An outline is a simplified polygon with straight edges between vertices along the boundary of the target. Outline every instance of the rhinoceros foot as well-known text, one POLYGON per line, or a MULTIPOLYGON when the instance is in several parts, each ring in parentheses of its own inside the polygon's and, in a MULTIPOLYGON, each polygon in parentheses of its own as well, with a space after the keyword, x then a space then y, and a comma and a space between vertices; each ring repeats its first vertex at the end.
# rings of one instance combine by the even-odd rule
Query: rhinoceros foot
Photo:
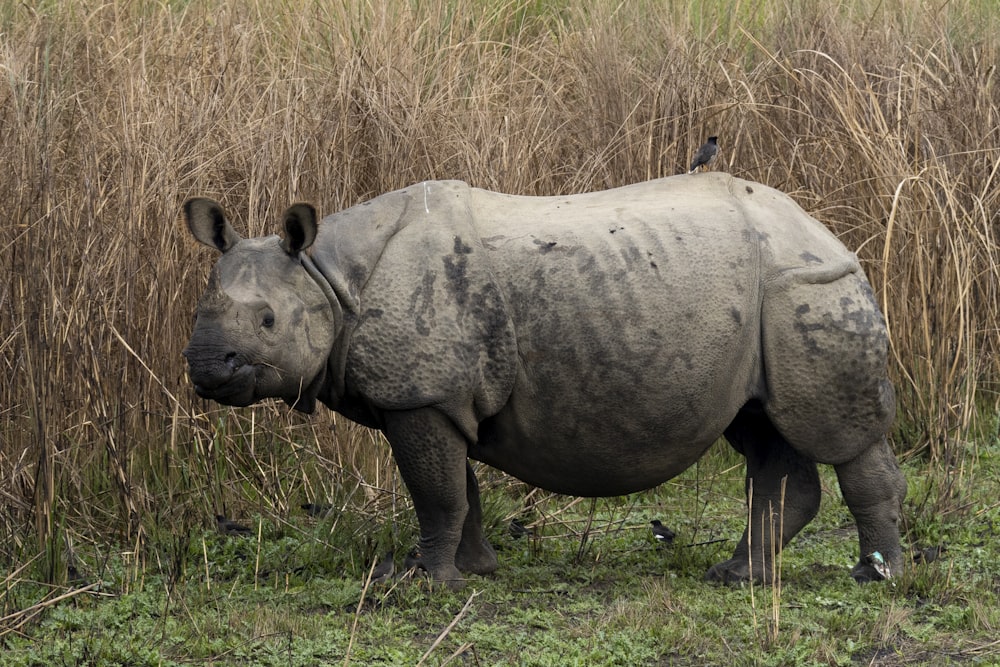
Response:
POLYGON ((861 584, 884 580, 886 577, 877 569, 871 564, 864 562, 860 562, 851 569, 851 574, 857 583, 861 584))
POLYGON ((433 563, 418 547, 408 553, 404 562, 406 570, 417 569, 428 573, 434 581, 444 583, 454 590, 464 587, 465 581, 462 573, 485 575, 494 572, 498 566, 498 561, 496 553, 490 544, 483 539, 473 546, 466 547, 464 541, 460 547, 454 558, 455 565, 433 563))
POLYGON ((483 575, 492 573, 498 568, 498 561, 496 552, 485 539, 467 541, 463 539, 456 554, 455 560, 457 568, 463 572, 483 575))
POLYGON ((461 571, 454 565, 446 563, 435 563, 424 556, 420 549, 416 548, 410 551, 404 561, 404 566, 407 571, 422 571, 427 573, 434 584, 446 584, 451 590, 460 590, 466 583, 461 571))
MULTIPOLYGON (((714 565, 707 571, 705 577, 706 581, 731 585, 744 583, 751 580, 749 565, 745 556, 741 558, 732 558, 714 565)), ((766 582, 770 581, 768 576, 758 576, 754 576, 754 580, 766 582)))
POLYGON ((900 553, 892 553, 884 556, 881 552, 876 551, 863 557, 859 561, 851 570, 851 574, 857 583, 862 584, 891 579, 901 571, 902 557, 900 553))

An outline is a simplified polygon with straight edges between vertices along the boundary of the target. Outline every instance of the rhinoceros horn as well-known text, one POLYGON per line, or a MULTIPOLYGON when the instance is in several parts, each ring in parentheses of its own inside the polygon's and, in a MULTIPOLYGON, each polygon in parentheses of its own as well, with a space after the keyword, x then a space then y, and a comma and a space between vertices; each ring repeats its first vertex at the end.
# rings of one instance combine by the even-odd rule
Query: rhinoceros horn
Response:
POLYGON ((219 278, 217 269, 213 269, 210 273, 209 277, 209 281, 205 291, 199 300, 198 307, 198 311, 207 314, 217 314, 226 312, 232 305, 232 299, 223 289, 219 278))

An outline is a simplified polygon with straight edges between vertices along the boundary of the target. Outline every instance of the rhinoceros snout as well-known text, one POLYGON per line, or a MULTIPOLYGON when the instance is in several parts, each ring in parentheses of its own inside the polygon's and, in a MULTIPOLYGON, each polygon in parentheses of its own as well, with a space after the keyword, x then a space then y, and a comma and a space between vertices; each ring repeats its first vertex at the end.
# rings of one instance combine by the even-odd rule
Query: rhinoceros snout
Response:
POLYGON ((240 363, 235 355, 222 364, 218 364, 211 368, 199 367, 189 365, 189 376, 198 396, 228 405, 239 406, 249 405, 255 401, 256 371, 253 365, 240 363))
POLYGON ((189 379, 194 386, 195 391, 200 397, 231 405, 247 405, 253 401, 256 374, 254 366, 246 357, 231 348, 218 345, 218 341, 206 340, 195 335, 182 352, 187 362, 189 379))

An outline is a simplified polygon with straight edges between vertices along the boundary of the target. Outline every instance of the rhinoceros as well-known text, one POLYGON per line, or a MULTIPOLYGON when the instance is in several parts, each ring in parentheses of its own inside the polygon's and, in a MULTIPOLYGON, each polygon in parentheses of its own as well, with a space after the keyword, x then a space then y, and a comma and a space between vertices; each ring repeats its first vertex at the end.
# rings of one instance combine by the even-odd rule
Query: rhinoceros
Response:
POLYGON ((434 580, 461 587, 464 573, 490 574, 499 562, 483 531, 478 484, 468 459, 483 462, 540 488, 580 496, 615 496, 651 488, 683 472, 721 436, 746 458, 750 521, 731 558, 711 567, 706 578, 717 581, 769 580, 775 548, 788 542, 815 516, 821 500, 817 463, 834 465, 845 500, 857 523, 861 556, 851 572, 858 581, 878 580, 900 570, 902 562, 898 524, 906 483, 885 436, 894 416, 894 393, 887 375, 887 329, 857 258, 826 228, 778 190, 719 173, 669 177, 610 190, 569 196, 515 196, 479 189, 457 181, 426 182, 380 196, 317 221, 314 207, 296 203, 283 214, 283 235, 244 239, 232 228, 219 204, 207 198, 189 199, 182 209, 193 237, 222 253, 210 274, 185 354, 197 395, 240 407, 271 396, 309 414, 318 401, 355 422, 384 431, 420 522, 418 562, 434 580))

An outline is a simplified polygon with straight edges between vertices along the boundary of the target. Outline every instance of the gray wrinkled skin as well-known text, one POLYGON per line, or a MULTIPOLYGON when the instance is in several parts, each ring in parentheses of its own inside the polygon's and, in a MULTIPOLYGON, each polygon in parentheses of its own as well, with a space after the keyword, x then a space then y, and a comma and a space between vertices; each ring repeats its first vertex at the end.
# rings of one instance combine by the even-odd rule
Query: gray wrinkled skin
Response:
POLYGON ((861 557, 852 574, 860 581, 882 578, 866 556, 879 551, 893 573, 902 567, 897 523, 906 485, 884 436, 894 415, 894 394, 886 375, 888 334, 858 261, 832 234, 784 195, 763 185, 713 173, 668 178, 609 191, 562 197, 530 198, 492 193, 452 181, 420 183, 329 216, 317 228, 311 207, 298 205, 286 213, 284 238, 239 239, 213 201, 196 199, 184 206, 189 226, 198 240, 224 252, 212 272, 186 355, 198 395, 235 406, 277 396, 302 411, 312 411, 316 400, 362 424, 384 430, 411 495, 422 531, 417 560, 438 580, 461 586, 463 572, 486 574, 497 567, 496 555, 483 536, 478 488, 468 458, 479 460, 547 490, 586 496, 620 495, 653 487, 690 467, 721 434, 746 457, 753 535, 744 534, 731 559, 710 568, 708 579, 729 582, 771 578, 772 541, 788 542, 815 515, 821 498, 816 463, 835 465, 845 500, 857 520, 861 557))

